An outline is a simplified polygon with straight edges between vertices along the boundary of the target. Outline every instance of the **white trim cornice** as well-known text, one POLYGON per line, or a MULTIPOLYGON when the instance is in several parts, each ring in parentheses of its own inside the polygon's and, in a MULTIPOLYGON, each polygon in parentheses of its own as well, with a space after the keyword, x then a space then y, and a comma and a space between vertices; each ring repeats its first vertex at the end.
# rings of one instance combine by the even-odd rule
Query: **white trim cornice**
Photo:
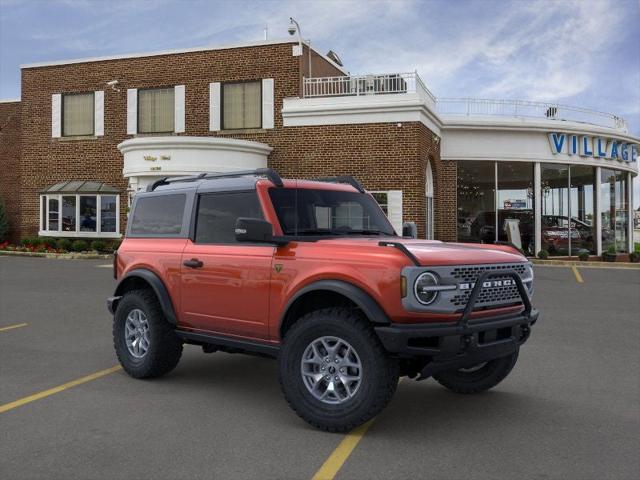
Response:
POLYGON ((266 155, 270 154, 273 148, 267 144, 251 141, 230 138, 216 137, 198 137, 176 136, 163 136, 161 137, 139 137, 123 141, 117 147, 122 154, 138 150, 176 149, 228 151, 266 155))

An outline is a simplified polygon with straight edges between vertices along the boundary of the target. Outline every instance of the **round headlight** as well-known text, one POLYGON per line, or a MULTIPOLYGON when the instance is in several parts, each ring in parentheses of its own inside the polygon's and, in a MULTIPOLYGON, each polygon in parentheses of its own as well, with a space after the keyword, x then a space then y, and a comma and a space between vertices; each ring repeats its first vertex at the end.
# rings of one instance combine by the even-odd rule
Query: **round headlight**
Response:
POLYGON ((418 276, 414 285, 414 292, 417 299, 422 305, 428 305, 434 302, 438 294, 438 291, 434 289, 429 288, 438 286, 438 277, 434 274, 430 272, 425 272, 418 276))

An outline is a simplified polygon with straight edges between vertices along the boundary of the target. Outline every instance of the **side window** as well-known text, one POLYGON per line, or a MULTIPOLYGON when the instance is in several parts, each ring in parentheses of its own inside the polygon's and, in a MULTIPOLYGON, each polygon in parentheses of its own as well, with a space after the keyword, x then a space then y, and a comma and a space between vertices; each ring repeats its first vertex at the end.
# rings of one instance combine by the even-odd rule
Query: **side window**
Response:
POLYGON ((175 236, 180 234, 182 229, 183 217, 186 198, 186 194, 171 194, 165 195, 138 198, 136 202, 131 223, 130 233, 135 235, 166 236, 175 236))
POLYGON ((229 244, 236 243, 235 234, 235 224, 238 217, 264 218, 255 190, 248 192, 238 192, 203 194, 199 197, 195 238, 196 243, 213 244, 229 244))

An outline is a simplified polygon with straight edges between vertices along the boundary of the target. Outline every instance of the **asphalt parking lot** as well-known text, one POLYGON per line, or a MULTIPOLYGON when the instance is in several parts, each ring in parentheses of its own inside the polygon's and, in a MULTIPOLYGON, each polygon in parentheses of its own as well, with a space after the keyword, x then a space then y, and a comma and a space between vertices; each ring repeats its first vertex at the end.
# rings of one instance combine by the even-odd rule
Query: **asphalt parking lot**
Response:
MULTIPOLYGON (((120 370, 105 370, 117 365, 111 342, 111 321, 104 302, 115 285, 105 261, 0 257, 0 479, 99 479, 168 479, 191 478, 312 479, 346 437, 314 430, 297 417, 282 398, 277 382, 276 361, 222 353, 204 354, 197 347, 187 346, 180 365, 170 375, 155 381, 132 380, 120 370), (69 387, 37 399, 33 395, 61 385, 69 387), (101 374, 74 386, 65 384, 97 372, 101 374)), ((403 380, 390 406, 376 418, 337 473, 337 479, 534 479, 640 479, 640 270, 580 268, 578 276, 568 267, 536 267, 535 304, 542 316, 511 375, 493 391, 477 396, 458 396, 430 381, 403 380)))

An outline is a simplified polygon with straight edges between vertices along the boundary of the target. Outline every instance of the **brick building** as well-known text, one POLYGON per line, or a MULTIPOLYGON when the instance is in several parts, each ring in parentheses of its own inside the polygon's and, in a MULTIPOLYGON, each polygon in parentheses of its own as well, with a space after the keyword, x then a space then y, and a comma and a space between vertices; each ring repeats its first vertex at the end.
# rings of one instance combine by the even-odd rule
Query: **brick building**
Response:
POLYGON ((270 166, 286 177, 308 178, 344 174, 355 175, 376 197, 398 231, 404 222, 416 222, 420 238, 488 242, 507 239, 502 223, 508 219, 518 220, 523 246, 530 251, 553 246, 561 254, 585 248, 597 254, 612 241, 620 251, 628 250, 630 242, 631 179, 637 172, 637 138, 628 134, 624 122, 615 116, 555 105, 516 102, 519 112, 507 110, 512 103, 434 98, 416 73, 355 76, 331 59, 303 45, 302 56, 296 41, 268 41, 259 43, 22 65, 21 100, 0 102, 0 154, 4 167, 0 174, 0 192, 7 205, 14 240, 27 236, 119 238, 124 231, 129 198, 157 178, 208 171, 221 172, 270 166), (548 236, 567 229, 564 245, 548 236), (570 217, 578 218, 582 232, 574 223, 561 221, 570 217), (581 184, 570 184, 571 167, 581 184), (572 141, 580 146, 572 152, 572 141))

